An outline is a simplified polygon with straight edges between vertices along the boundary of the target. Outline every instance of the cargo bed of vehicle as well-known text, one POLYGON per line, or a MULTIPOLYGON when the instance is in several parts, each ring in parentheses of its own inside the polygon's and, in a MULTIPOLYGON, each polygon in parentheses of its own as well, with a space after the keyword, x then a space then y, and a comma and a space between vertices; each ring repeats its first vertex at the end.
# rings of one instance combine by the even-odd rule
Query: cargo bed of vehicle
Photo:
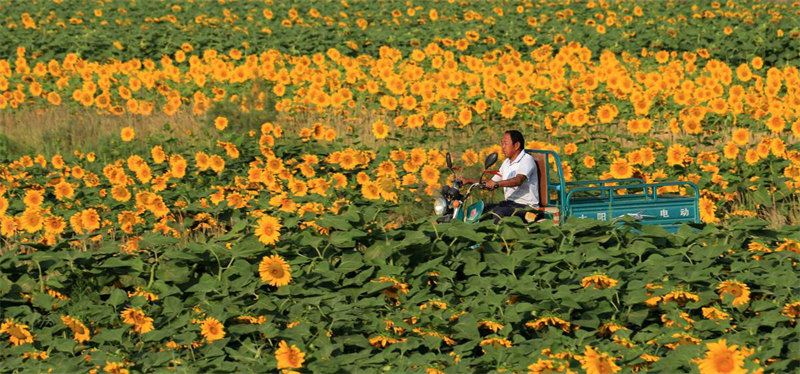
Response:
POLYGON ((700 222, 699 209, 699 190, 694 183, 686 181, 678 181, 647 183, 637 178, 597 180, 568 182, 564 180, 560 157, 554 151, 538 150, 525 150, 534 155, 540 170, 539 181, 547 185, 540 192, 541 212, 549 212, 546 216, 555 217, 553 210, 557 207, 560 218, 577 217, 611 221, 623 216, 628 216, 640 221, 644 224, 658 224, 669 231, 676 231, 682 222, 700 222), (667 189, 673 190, 680 189, 692 195, 659 192, 667 189), (555 175, 551 175, 551 163, 555 170, 555 175), (547 171, 541 174, 541 168, 547 171))

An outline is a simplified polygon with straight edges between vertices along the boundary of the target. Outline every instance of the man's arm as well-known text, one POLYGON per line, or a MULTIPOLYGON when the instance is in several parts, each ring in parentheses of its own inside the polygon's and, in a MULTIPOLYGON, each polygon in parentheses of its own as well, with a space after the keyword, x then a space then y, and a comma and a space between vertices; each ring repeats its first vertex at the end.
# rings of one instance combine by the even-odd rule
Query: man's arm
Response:
POLYGON ((486 187, 493 189, 499 187, 517 187, 524 183, 528 176, 521 174, 512 178, 505 180, 496 181, 492 180, 486 182, 486 187))
POLYGON ((533 176, 535 168, 535 164, 532 157, 524 157, 517 168, 517 173, 514 177, 504 180, 498 180, 501 178, 495 178, 491 181, 486 183, 487 187, 491 188, 502 187, 517 187, 523 184, 529 176, 533 176))
MULTIPOLYGON (((481 181, 477 179, 467 178, 458 178, 463 182, 461 183, 468 184, 478 183, 481 181)), ((487 183, 491 181, 497 182, 501 180, 501 178, 499 175, 495 175, 490 179, 492 180, 484 180, 484 183, 487 183)))
POLYGON ((459 178, 462 182, 464 184, 469 184, 478 183, 479 181, 478 179, 466 178, 459 178))

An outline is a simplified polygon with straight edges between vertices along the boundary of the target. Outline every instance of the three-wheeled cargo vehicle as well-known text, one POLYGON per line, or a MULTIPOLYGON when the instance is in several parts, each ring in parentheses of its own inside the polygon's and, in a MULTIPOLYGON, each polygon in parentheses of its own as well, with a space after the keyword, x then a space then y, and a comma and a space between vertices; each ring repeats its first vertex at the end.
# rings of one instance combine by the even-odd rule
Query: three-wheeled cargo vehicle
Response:
MULTIPOLYGON (((596 180, 566 182, 564 176, 561 159, 556 152, 548 150, 526 149, 525 151, 533 156, 537 166, 540 207, 531 209, 539 211, 538 218, 551 219, 560 225, 567 217, 578 217, 609 221, 628 215, 644 224, 659 225, 669 232, 676 232, 681 223, 690 222, 699 223, 699 190, 694 183, 687 181, 677 181, 650 183, 638 178, 596 180), (665 191, 683 190, 693 194, 687 195, 665 191)), ((435 202, 435 211, 440 217, 439 222, 455 219, 473 223, 478 220, 482 212, 484 203, 480 201, 469 206, 464 204, 477 184, 468 186, 466 196, 459 193, 461 185, 454 183, 453 187, 444 186, 441 197, 435 202)), ((498 155, 494 154, 487 158, 481 180, 489 167, 496 162, 498 155)), ((448 166, 451 170, 458 169, 453 167, 448 153, 448 166)))

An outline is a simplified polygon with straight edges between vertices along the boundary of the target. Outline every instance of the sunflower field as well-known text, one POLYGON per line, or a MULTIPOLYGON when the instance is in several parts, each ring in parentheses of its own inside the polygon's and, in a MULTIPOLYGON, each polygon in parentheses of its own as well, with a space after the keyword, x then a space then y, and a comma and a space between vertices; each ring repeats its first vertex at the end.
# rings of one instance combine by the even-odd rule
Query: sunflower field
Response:
MULTIPOLYGON (((0 373, 71 373, 228 372, 613 373, 620 372, 785 373, 800 369, 800 1, 432 1, 253 1, 122 1, 0 0, 0 131, 0 373), (699 186, 702 224, 685 225, 676 234, 629 220, 609 222, 571 218, 565 222, 433 223, 432 200, 451 177, 444 165, 448 151, 467 175, 480 173, 484 156, 499 151, 500 136, 509 128, 523 131, 528 147, 559 152, 567 181, 638 177, 648 182, 691 181, 699 186)), ((482 192, 481 199, 498 202, 502 194, 482 192)), ((680 187, 663 187, 662 192, 685 194, 680 187)))

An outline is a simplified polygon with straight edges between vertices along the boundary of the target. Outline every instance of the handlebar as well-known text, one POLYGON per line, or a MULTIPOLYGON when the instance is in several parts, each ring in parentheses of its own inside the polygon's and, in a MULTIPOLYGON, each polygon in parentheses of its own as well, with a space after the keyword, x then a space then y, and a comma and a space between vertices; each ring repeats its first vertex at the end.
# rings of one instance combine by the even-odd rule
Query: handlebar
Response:
POLYGON ((471 192, 473 188, 477 187, 484 190, 492 190, 488 188, 485 183, 474 183, 470 185, 465 196, 465 199, 470 196, 471 192))

